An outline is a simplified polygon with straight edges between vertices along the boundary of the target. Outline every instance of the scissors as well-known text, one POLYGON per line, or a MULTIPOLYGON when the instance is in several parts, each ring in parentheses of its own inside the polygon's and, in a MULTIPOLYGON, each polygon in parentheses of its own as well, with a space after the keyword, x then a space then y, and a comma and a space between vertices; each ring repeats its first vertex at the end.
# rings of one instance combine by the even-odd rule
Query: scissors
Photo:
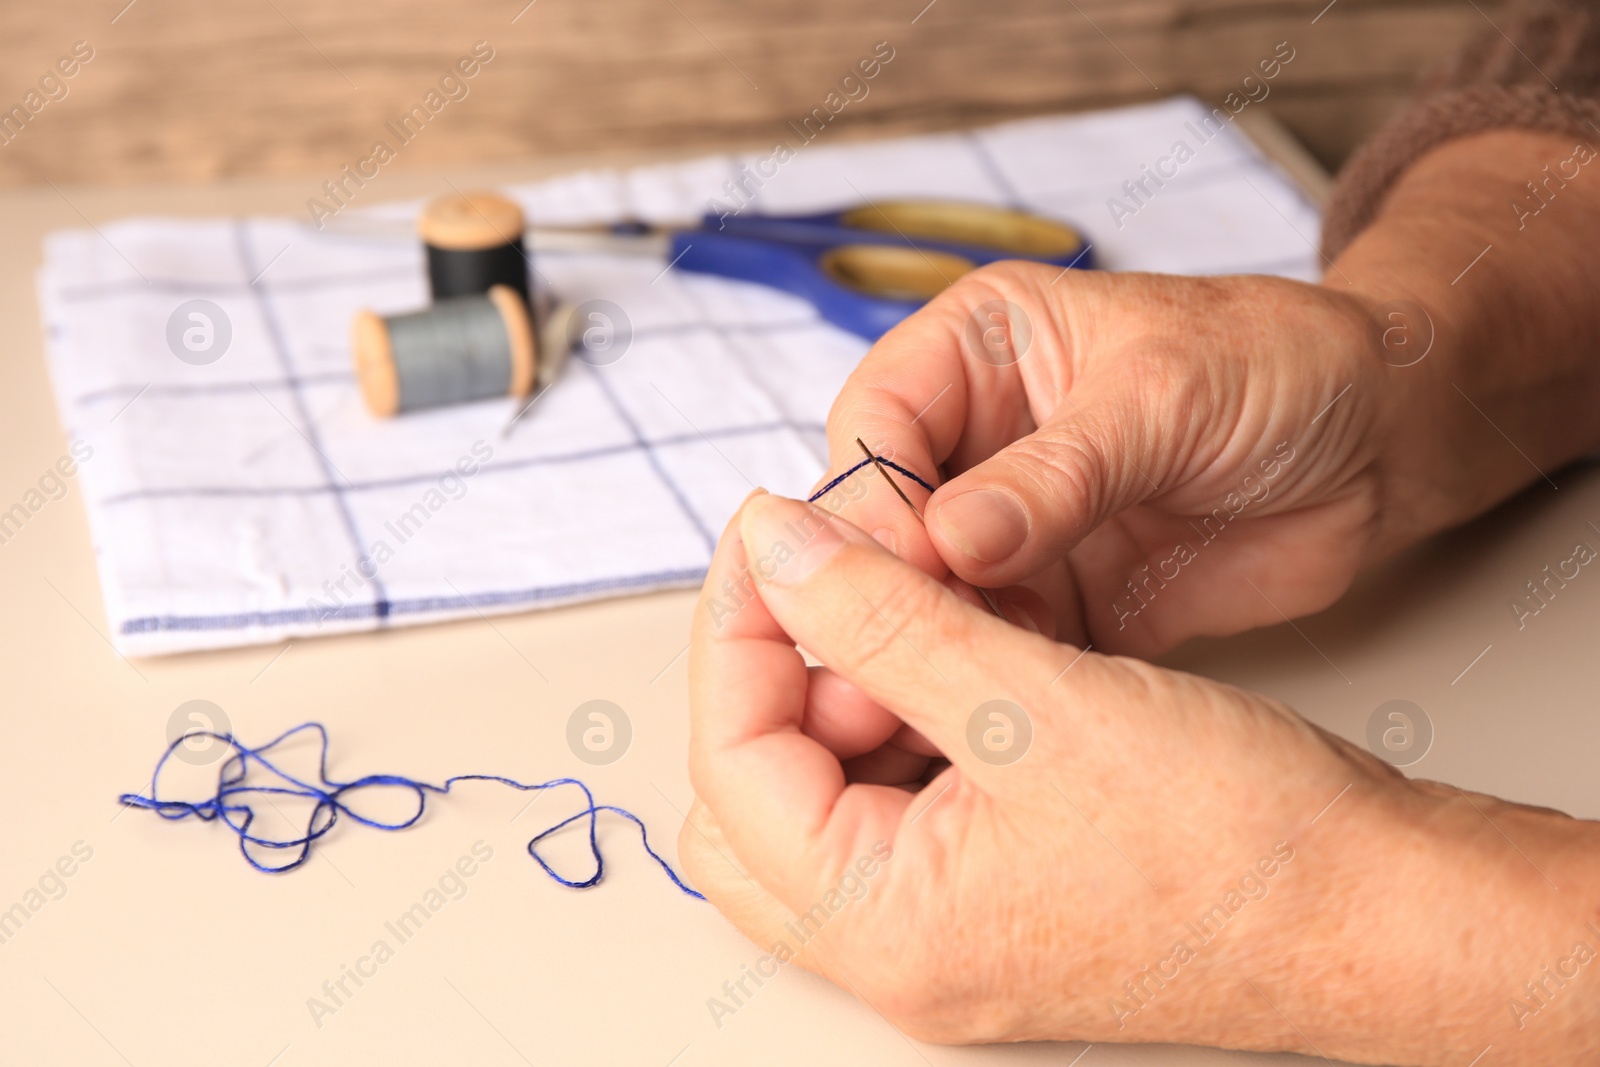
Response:
MULTIPOLYGON (((810 302, 826 321, 868 340, 874 341, 964 274, 982 265, 1006 259, 1024 259, 1064 268, 1092 269, 1092 247, 1073 226, 1018 210, 958 201, 906 198, 808 215, 707 214, 695 225, 659 227, 635 220, 599 226, 531 227, 523 235, 529 254, 543 250, 632 254, 666 258, 670 268, 759 283, 791 293, 810 302)), ((353 221, 340 229, 409 237, 410 231, 379 223, 353 221)))
POLYGON ((1091 247, 1072 226, 1017 210, 951 201, 899 200, 810 215, 706 215, 697 227, 670 232, 667 253, 674 268, 755 282, 783 290, 811 302, 826 321, 868 340, 875 340, 962 275, 982 265, 1006 259, 1026 259, 1065 268, 1092 268, 1091 247))

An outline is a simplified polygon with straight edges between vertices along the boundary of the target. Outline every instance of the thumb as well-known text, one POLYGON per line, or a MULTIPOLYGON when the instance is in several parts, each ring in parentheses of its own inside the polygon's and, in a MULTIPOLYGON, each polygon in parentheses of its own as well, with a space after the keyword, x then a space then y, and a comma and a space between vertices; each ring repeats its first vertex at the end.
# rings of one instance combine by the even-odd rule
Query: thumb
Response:
POLYGON ((991 587, 1018 583, 1059 560, 1087 534, 1115 514, 1155 494, 1166 462, 1162 420, 1151 418, 1130 383, 1112 382, 1100 385, 1085 383, 1064 396, 1051 421, 942 485, 928 502, 928 532, 936 549, 956 575, 978 586, 991 587))
POLYGON ((860 529, 811 505, 774 496, 758 496, 745 505, 740 531, 762 599, 773 618, 793 641, 926 737, 978 784, 999 785, 1010 769, 971 741, 975 714, 983 730, 997 701, 1021 710, 1029 736, 1053 716, 1034 699, 1060 670, 1061 645, 1016 628, 962 599, 939 581, 892 555, 860 529))

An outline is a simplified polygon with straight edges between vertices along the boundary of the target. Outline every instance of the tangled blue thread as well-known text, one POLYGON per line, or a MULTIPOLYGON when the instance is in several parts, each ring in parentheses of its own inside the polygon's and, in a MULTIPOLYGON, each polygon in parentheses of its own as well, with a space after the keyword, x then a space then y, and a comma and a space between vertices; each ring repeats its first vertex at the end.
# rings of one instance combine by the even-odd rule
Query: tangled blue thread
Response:
POLYGON ((377 830, 396 831, 411 827, 422 818, 429 795, 446 795, 458 781, 492 781, 520 791, 540 792, 567 785, 578 787, 585 799, 585 808, 532 837, 526 850, 550 878, 566 887, 580 889, 594 886, 604 878, 604 861, 597 839, 597 819, 603 811, 623 816, 639 828, 644 849, 683 893, 701 900, 705 897, 685 883, 662 856, 651 847, 645 825, 636 815, 621 807, 597 804, 589 787, 579 779, 564 777, 530 785, 503 776, 472 774, 454 776, 437 785, 399 775, 373 774, 343 783, 329 778, 326 770, 330 735, 320 722, 308 722, 292 728, 258 749, 247 746, 231 734, 195 730, 172 742, 155 766, 149 796, 127 793, 117 799, 126 806, 154 811, 164 819, 177 820, 193 817, 208 822, 219 820, 238 837, 241 854, 257 870, 274 874, 293 870, 308 861, 314 843, 330 832, 341 814, 377 830), (194 737, 213 738, 234 750, 221 764, 215 794, 200 801, 160 799, 160 773, 177 748, 194 737), (571 880, 557 872, 537 849, 540 842, 575 822, 587 818, 589 843, 595 866, 591 877, 571 880), (303 836, 270 839, 251 832, 256 812, 253 806, 235 798, 258 796, 271 805, 275 796, 316 801, 303 836), (381 785, 410 790, 417 799, 417 811, 401 821, 387 822, 360 814, 342 800, 347 794, 381 785), (281 770, 265 755, 297 734, 313 729, 320 737, 318 783, 305 782, 281 770), (250 851, 250 846, 299 852, 287 862, 276 866, 259 861, 250 851), (281 784, 247 784, 253 763, 276 777, 281 784))
MULTIPOLYGON (((808 503, 814 503, 837 487, 851 476, 872 463, 873 459, 863 459, 833 479, 808 498, 808 503)), ((880 455, 876 460, 915 482, 931 493, 935 491, 935 487, 914 472, 880 455)))
MULTIPOLYGON (((407 829, 422 819, 429 795, 446 796, 458 781, 491 781, 520 791, 539 792, 563 786, 575 786, 585 797, 585 807, 534 836, 527 844, 528 853, 551 879, 568 888, 590 888, 604 877, 604 859, 597 840, 598 817, 603 811, 620 815, 638 827, 645 851, 685 895, 704 900, 703 895, 685 883, 666 860, 651 847, 643 820, 620 806, 597 804, 590 788, 578 778, 560 778, 532 784, 497 775, 470 774, 450 777, 438 785, 400 775, 372 774, 345 783, 328 778, 327 765, 330 737, 320 722, 307 722, 288 730, 266 744, 252 749, 230 733, 193 731, 173 741, 159 759, 153 772, 149 796, 127 792, 117 798, 122 805, 156 812, 162 818, 176 821, 193 817, 205 822, 221 821, 238 839, 241 854, 252 867, 265 873, 282 873, 301 867, 310 857, 313 845, 331 831, 342 814, 372 829, 392 832, 407 829), (175 751, 195 737, 215 739, 233 751, 221 764, 214 795, 195 802, 160 798, 160 775, 175 751), (588 820, 589 847, 595 864, 592 876, 572 880, 557 872, 538 850, 539 843, 573 823, 588 820), (302 835, 285 838, 264 837, 250 831, 257 813, 252 805, 234 798, 257 796, 272 804, 275 797, 316 801, 302 835), (412 791, 417 801, 416 811, 401 821, 387 822, 360 814, 341 799, 361 789, 385 786, 412 791), (318 783, 305 782, 281 770, 265 755, 303 731, 316 731, 320 740, 318 783), (277 850, 299 850, 280 866, 264 863, 250 852, 250 845, 277 850), (246 781, 254 763, 284 784, 254 784, 246 781)), ((823 486, 808 499, 815 502, 873 461, 865 458, 823 486)), ((877 460, 931 492, 935 488, 914 472, 884 457, 877 460)))

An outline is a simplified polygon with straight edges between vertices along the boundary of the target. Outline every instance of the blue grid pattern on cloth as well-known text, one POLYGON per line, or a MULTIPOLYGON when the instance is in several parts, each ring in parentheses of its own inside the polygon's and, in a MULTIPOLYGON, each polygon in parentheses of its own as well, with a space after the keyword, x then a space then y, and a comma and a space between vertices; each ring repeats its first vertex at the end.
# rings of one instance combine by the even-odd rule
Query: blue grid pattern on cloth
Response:
MULTIPOLYGON (((509 398, 378 421, 365 414, 349 364, 349 318, 361 306, 389 315, 427 300, 421 250, 404 229, 419 205, 352 206, 323 230, 298 219, 135 219, 49 236, 39 281, 57 397, 68 434, 95 449, 80 471, 112 634, 125 654, 156 654, 527 609, 700 582, 718 529, 753 485, 800 497, 826 473, 824 423, 829 404, 867 346, 821 321, 806 303, 759 286, 667 270, 662 261, 612 254, 540 253, 535 282, 571 303, 607 299, 628 315, 632 339, 623 358, 604 364, 576 360, 503 441, 509 398), (167 320, 183 302, 209 299, 228 317, 233 340, 217 362, 198 367, 178 360, 167 345, 167 320)), ((800 146, 773 178, 751 181, 759 154, 615 171, 591 171, 507 190, 539 225, 587 224, 629 218, 680 224, 730 200, 732 187, 754 193, 742 210, 797 213, 888 197, 949 197, 1018 207, 1079 225, 1104 267, 1199 274, 1268 273, 1310 280, 1318 276, 1318 210, 1235 129, 1199 145, 1193 132, 1210 111, 1189 98, 1111 111, 1025 120, 968 132, 850 144, 800 146), (1199 149, 1175 176, 1119 219, 1108 203, 1183 138, 1199 149)))

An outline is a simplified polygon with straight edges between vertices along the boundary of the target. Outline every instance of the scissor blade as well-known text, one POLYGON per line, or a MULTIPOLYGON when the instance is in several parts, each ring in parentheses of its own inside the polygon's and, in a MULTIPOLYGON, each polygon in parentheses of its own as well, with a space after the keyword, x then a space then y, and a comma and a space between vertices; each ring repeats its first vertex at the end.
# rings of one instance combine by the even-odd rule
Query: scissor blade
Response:
POLYGON ((659 258, 665 256, 670 246, 671 234, 665 231, 653 231, 639 234, 610 232, 605 230, 541 227, 525 230, 524 243, 529 252, 556 251, 643 256, 659 258))

